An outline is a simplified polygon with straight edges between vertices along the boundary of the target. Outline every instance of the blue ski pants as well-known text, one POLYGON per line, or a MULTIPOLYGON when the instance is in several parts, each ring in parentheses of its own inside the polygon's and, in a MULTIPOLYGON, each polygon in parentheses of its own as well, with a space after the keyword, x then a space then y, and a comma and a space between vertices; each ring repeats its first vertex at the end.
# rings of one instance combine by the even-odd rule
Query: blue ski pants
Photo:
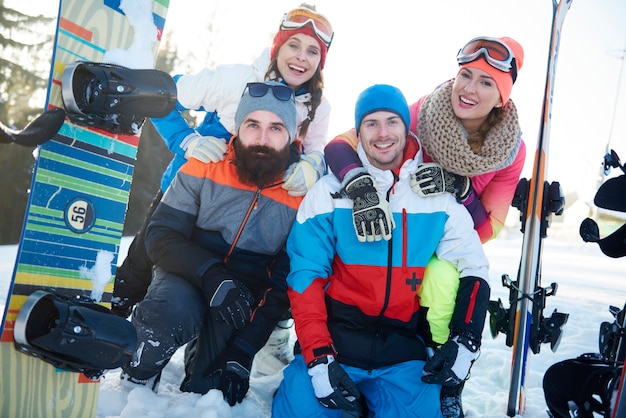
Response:
MULTIPOLYGON (((421 381, 422 372, 425 362, 415 360, 369 371, 354 367, 341 365, 355 383, 365 398, 371 414, 379 418, 415 417, 420 418, 442 418, 440 402, 440 385, 427 384, 421 381)), ((327 409, 320 404, 315 396, 309 375, 302 355, 296 355, 294 361, 283 370, 284 378, 273 400, 272 413, 272 418, 311 417, 342 417, 342 410, 327 409)))

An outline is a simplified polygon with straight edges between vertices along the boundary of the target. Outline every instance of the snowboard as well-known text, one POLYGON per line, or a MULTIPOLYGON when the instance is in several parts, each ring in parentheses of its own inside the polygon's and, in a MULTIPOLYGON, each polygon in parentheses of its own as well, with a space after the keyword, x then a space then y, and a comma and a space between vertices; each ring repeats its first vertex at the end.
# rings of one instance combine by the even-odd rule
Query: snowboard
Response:
MULTIPOLYGON (((35 357, 18 352, 14 344, 14 326, 20 309, 29 296, 40 289, 68 298, 81 297, 96 301, 105 307, 109 306, 141 129, 131 133, 107 131, 96 126, 77 124, 67 118, 54 136, 39 147, 30 191, 29 200, 0 331, 0 417, 96 417, 99 383, 83 374, 60 369, 35 357)), ((153 68, 170 0, 60 0, 59 11, 45 110, 62 108, 62 77, 66 68, 77 61, 108 62, 135 68, 153 68)))

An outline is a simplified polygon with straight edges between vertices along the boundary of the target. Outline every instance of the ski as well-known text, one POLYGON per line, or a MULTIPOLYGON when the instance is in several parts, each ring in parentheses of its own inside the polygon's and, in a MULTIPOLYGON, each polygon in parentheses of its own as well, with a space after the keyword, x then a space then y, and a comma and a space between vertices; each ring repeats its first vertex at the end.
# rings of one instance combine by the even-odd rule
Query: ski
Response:
POLYGON ((27 147, 35 147, 42 144, 50 139, 56 134, 63 124, 66 114, 62 108, 53 108, 44 112, 31 122, 22 130, 17 130, 10 128, 0 121, 0 143, 13 143, 27 147))
POLYGON ((0 330, 0 363, 4 366, 0 375, 0 417, 96 417, 100 384, 97 379, 104 369, 114 368, 125 360, 136 343, 136 336, 126 321, 117 321, 109 306, 142 125, 145 118, 169 113, 175 103, 175 85, 168 75, 154 70, 170 0, 60 0, 46 103, 47 112, 20 132, 8 132, 9 139, 43 141, 38 149, 22 231, 0 330))
MULTIPOLYGON (((519 268, 517 290, 517 302, 509 308, 515 311, 513 325, 513 343, 510 386, 507 407, 507 415, 511 417, 524 414, 526 405, 526 373, 528 366, 528 351, 538 352, 540 344, 545 335, 539 334, 546 324, 541 318, 546 296, 556 292, 556 284, 547 289, 541 288, 541 268, 542 240, 545 236, 551 214, 561 212, 564 203, 558 183, 551 185, 545 181, 547 167, 554 84, 562 27, 566 15, 573 0, 552 0, 553 8, 550 42, 540 127, 531 180, 527 183, 527 193, 522 192, 520 207, 524 208, 522 224, 523 235, 521 260, 519 268)), ((567 317, 562 316, 557 321, 563 324, 567 317)))
MULTIPOLYGON (((622 363, 617 364, 622 367, 618 383, 615 405, 612 412, 611 418, 621 418, 626 416, 626 374, 624 365, 622 356, 622 363)), ((625 341, 624 340, 626 336, 626 328, 624 310, 626 310, 626 304, 619 317, 616 314, 616 321, 619 325, 620 335, 618 346, 615 352, 620 355, 623 355, 625 341)))

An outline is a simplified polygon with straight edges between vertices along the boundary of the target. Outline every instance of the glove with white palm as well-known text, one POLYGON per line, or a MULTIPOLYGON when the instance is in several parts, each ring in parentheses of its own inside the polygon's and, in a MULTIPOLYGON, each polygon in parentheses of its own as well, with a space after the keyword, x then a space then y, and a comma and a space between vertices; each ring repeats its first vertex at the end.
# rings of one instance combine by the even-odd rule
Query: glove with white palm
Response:
POLYGON ((315 395, 322 406, 331 409, 341 409, 345 411, 359 414, 355 416, 361 416, 360 392, 356 385, 341 366, 332 355, 328 355, 311 362, 308 366, 308 373, 310 376, 315 395))
POLYGON ((299 161, 292 164, 288 167, 283 178, 284 182, 282 186, 285 190, 288 190, 288 194, 292 196, 304 196, 324 174, 325 170, 325 163, 323 155, 318 152, 313 152, 301 155, 299 161))
POLYGON ((193 133, 186 138, 183 142, 185 151, 185 159, 195 158, 205 163, 211 162, 215 163, 224 160, 227 149, 227 145, 224 139, 218 138, 211 136, 201 136, 197 133, 193 133))

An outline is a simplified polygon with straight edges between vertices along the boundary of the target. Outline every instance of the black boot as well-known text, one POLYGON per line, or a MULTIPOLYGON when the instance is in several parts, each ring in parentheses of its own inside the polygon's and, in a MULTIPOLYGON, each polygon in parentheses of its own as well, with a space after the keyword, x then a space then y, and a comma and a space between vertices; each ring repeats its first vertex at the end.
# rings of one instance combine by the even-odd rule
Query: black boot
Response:
POLYGON ((464 381, 458 385, 454 386, 442 386, 440 397, 442 414, 444 418, 463 418, 464 416, 462 406, 461 395, 464 385, 464 381))

